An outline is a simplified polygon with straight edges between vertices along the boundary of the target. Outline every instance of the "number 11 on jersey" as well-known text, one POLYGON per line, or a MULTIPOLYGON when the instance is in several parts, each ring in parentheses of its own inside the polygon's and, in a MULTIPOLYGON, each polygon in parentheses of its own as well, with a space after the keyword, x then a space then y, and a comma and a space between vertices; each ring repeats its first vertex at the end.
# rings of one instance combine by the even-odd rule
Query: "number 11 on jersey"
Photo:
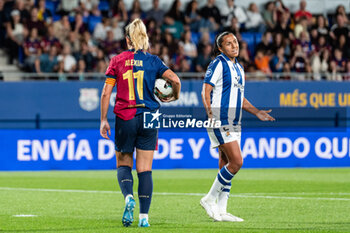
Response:
POLYGON ((138 71, 135 73, 134 74, 132 70, 129 70, 123 74, 123 80, 127 79, 128 80, 129 94, 129 100, 135 100, 135 94, 134 89, 135 91, 134 84, 134 79, 137 79, 137 88, 138 95, 140 100, 143 100, 143 83, 144 71, 138 71))

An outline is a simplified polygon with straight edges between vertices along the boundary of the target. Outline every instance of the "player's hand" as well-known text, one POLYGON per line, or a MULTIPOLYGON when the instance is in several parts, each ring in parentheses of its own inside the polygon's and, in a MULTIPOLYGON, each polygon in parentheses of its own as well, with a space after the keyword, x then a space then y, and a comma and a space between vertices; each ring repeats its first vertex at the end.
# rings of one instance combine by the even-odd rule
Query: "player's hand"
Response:
POLYGON ((107 120, 103 120, 105 121, 101 121, 100 128, 100 134, 103 138, 108 139, 110 138, 108 136, 109 134, 109 136, 111 135, 110 126, 107 120), (108 132, 108 135, 107 134, 108 132))
POLYGON ((166 102, 171 102, 176 100, 174 96, 170 96, 170 97, 163 98, 159 98, 160 101, 163 102, 168 103, 166 102))
POLYGON ((271 110, 259 110, 259 112, 255 115, 262 121, 275 121, 275 118, 274 118, 268 114, 273 110, 269 109, 271 110))

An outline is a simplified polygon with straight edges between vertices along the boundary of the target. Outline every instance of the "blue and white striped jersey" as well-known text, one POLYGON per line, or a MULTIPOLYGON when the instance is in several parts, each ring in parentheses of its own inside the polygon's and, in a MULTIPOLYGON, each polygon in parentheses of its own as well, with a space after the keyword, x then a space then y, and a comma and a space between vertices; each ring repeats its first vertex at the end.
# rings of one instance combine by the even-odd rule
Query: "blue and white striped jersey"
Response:
POLYGON ((211 106, 214 118, 221 121, 221 125, 241 125, 242 109, 244 94, 245 76, 243 68, 236 59, 236 63, 233 63, 225 54, 220 54, 210 63, 207 70, 205 75, 204 82, 213 86, 213 89, 211 101, 211 106))

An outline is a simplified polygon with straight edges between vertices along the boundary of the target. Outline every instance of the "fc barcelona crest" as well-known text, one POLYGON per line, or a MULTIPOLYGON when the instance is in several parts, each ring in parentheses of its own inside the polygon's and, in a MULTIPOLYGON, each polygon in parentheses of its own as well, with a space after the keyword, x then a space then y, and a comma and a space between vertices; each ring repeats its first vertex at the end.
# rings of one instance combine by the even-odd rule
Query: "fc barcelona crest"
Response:
POLYGON ((79 103, 81 108, 86 111, 91 111, 95 110, 99 106, 99 102, 98 89, 96 88, 81 88, 80 91, 79 103))

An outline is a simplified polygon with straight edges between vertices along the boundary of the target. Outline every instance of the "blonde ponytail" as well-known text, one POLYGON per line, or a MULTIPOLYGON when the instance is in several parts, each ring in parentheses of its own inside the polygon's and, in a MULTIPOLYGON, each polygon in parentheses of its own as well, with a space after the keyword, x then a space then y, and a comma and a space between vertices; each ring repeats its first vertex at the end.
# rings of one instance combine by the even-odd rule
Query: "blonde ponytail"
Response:
POLYGON ((143 50, 148 50, 149 46, 149 39, 147 33, 146 27, 142 21, 141 19, 135 19, 134 21, 129 24, 126 28, 126 35, 129 39, 131 42, 131 46, 136 50, 134 51, 143 50))

